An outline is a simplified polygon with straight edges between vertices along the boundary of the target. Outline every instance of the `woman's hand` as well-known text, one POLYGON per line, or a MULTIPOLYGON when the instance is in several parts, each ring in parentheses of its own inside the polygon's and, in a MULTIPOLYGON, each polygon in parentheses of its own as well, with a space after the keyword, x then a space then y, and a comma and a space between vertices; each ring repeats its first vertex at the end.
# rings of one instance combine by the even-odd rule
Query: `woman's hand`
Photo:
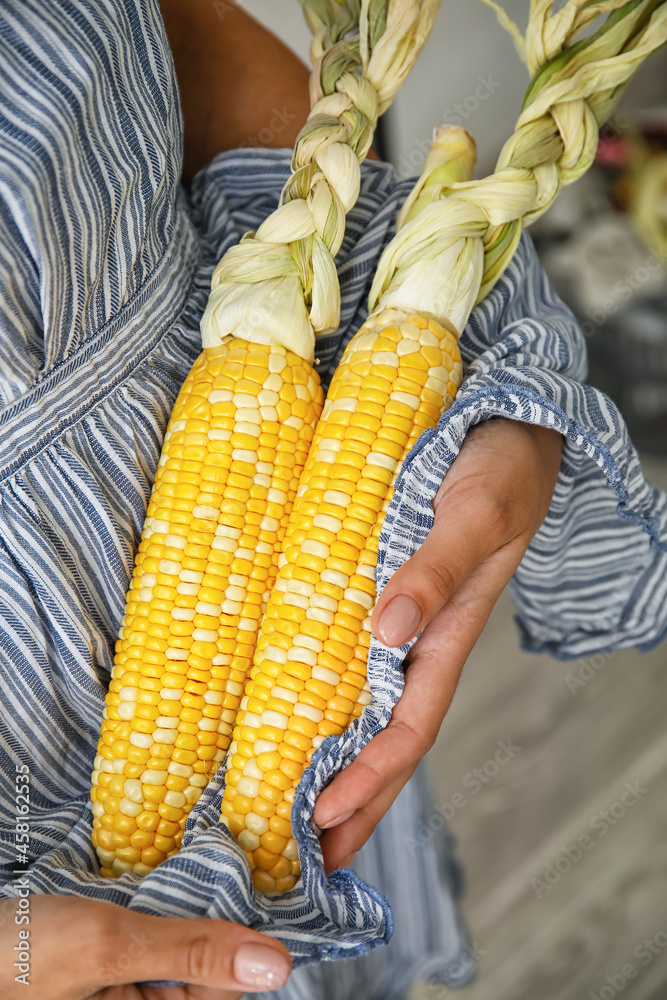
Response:
POLYGON ((388 725, 320 795, 314 811, 315 822, 326 831, 320 839, 327 872, 349 865, 436 739, 441 724, 451 702, 464 665, 495 604, 516 569, 549 508, 560 465, 562 438, 557 432, 503 419, 494 419, 471 428, 433 503, 435 522, 421 549, 392 576, 373 612, 373 630, 386 646, 400 646, 424 629, 406 659, 405 687, 388 725))
POLYGON ((4 1000, 16 1000, 28 995, 44 1000, 81 1000, 92 997, 108 1000, 238 1000, 243 993, 277 989, 286 982, 292 965, 284 945, 245 927, 219 920, 156 917, 102 902, 74 897, 38 895, 26 897, 29 903, 29 924, 13 922, 18 900, 4 900, 2 908, 5 919, 0 922, 0 994, 4 1000), (23 971, 14 966, 20 956, 19 945, 28 953, 28 982, 32 990, 14 979, 23 971), (181 987, 142 987, 142 981, 183 981, 192 985, 181 987), (28 947, 18 933, 28 931, 28 947))

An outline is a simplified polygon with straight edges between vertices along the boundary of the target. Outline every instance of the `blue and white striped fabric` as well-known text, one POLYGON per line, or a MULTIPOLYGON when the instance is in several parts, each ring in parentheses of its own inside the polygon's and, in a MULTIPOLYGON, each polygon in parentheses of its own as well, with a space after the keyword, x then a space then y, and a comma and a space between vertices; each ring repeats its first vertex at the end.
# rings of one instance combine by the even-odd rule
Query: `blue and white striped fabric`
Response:
MULTIPOLYGON (((164 915, 204 915, 248 923, 286 942, 299 969, 278 998, 400 998, 414 976, 460 985, 471 975, 470 951, 456 905, 461 883, 448 836, 408 851, 429 800, 423 776, 412 780, 350 870, 325 878, 311 817, 318 791, 386 722, 402 688, 401 655, 374 642, 368 666, 375 702, 343 737, 324 743, 298 789, 298 830, 303 883, 280 901, 255 898, 242 853, 218 820, 223 776, 220 772, 192 811, 181 853, 142 880, 131 874, 112 882, 101 879, 91 843, 90 776, 118 624, 166 423, 175 395, 200 348, 198 325, 214 265, 225 249, 274 209, 289 171, 289 151, 240 151, 223 154, 197 176, 188 197, 179 186, 181 126, 172 62, 156 0, 3 0, 0 17, 0 896, 14 896, 14 765, 28 764, 31 774, 30 884, 33 892, 82 895, 164 915), (389 946, 352 963, 312 965, 318 959, 352 958, 388 941, 394 923, 387 898, 396 900, 396 936, 389 946)), ((435 431, 425 433, 406 463, 381 537, 378 585, 422 543, 432 522, 431 500, 471 425, 494 414, 558 428, 568 440, 550 514, 516 575, 514 587, 525 644, 564 656, 657 641, 667 626, 667 498, 646 484, 618 412, 601 394, 576 382, 584 375, 584 347, 574 320, 550 288, 526 236, 505 276, 471 318, 461 343, 468 374, 456 403, 435 431)), ((318 344, 325 382, 349 337, 362 322, 373 271, 410 184, 397 182, 390 167, 369 162, 337 262, 343 301, 341 329, 318 344)))

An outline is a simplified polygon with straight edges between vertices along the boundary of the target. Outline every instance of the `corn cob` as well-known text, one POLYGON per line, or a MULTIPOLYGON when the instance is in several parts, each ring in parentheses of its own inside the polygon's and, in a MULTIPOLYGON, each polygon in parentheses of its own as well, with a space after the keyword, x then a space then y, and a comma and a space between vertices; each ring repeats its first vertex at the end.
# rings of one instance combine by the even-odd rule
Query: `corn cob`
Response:
POLYGON ((370 614, 375 601, 375 569, 382 522, 401 463, 424 429, 435 426, 443 410, 450 405, 463 374, 455 335, 436 320, 387 309, 369 319, 348 345, 330 388, 285 539, 282 563, 264 615, 253 667, 234 732, 221 815, 246 852, 258 891, 281 892, 293 887, 300 871, 289 819, 294 790, 313 752, 328 735, 340 735, 371 698, 366 679, 366 661, 370 640, 370 614))
MULTIPOLYGON (((92 779, 93 842, 101 862, 101 875, 113 877, 132 871, 142 876, 178 851, 188 815, 225 754, 254 650, 259 620, 277 570, 276 557, 322 403, 319 380, 312 366, 315 337, 338 327, 339 291, 333 258, 342 241, 345 216, 359 192, 359 165, 370 147, 378 110, 386 108, 421 46, 438 0, 412 0, 397 14, 380 20, 390 29, 363 46, 350 33, 361 12, 356 1, 304 2, 316 35, 311 86, 313 108, 295 146, 294 171, 285 188, 285 200, 260 228, 227 252, 213 274, 212 289, 202 323, 203 352, 186 379, 169 422, 120 631, 92 779), (395 52, 384 78, 373 68, 395 52)), ((369 10, 384 10, 388 0, 362 0, 364 32, 369 31, 369 10)))

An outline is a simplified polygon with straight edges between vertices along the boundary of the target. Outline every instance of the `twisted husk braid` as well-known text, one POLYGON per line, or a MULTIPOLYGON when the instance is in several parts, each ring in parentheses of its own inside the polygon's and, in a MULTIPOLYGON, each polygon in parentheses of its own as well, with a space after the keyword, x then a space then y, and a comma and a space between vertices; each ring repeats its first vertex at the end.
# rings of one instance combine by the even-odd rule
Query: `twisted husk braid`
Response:
MULTIPOLYGON (((503 23, 509 27, 533 75, 515 130, 502 149, 494 174, 482 179, 441 185, 433 191, 433 203, 404 225, 382 257, 370 294, 370 310, 407 305, 450 320, 461 330, 474 303, 484 298, 508 265, 524 228, 549 209, 562 187, 577 180, 592 164, 597 148, 599 128, 612 111, 630 77, 651 53, 667 41, 667 3, 663 0, 571 0, 554 15, 552 1, 532 0, 529 28, 524 39, 504 15, 503 23), (413 282, 420 273, 422 289, 427 287, 423 274, 427 262, 443 269, 443 256, 448 250, 452 260, 442 282, 415 299, 413 282), (582 39, 579 35, 601 14, 608 15, 600 28, 582 39), (456 295, 456 282, 468 282, 462 294, 456 295)), ((399 218, 399 226, 405 222, 408 205, 399 218)))
POLYGON ((360 186, 360 165, 370 148, 378 115, 388 106, 427 37, 439 0, 344 0, 304 0, 307 21, 315 33, 311 53, 314 63, 310 83, 312 110, 296 141, 292 163, 292 173, 284 189, 280 205, 254 233, 249 233, 225 254, 213 273, 211 294, 202 321, 203 347, 215 346, 230 334, 260 343, 280 343, 312 362, 315 336, 335 330, 339 324, 340 298, 334 259, 343 239, 346 214, 356 201, 360 186))

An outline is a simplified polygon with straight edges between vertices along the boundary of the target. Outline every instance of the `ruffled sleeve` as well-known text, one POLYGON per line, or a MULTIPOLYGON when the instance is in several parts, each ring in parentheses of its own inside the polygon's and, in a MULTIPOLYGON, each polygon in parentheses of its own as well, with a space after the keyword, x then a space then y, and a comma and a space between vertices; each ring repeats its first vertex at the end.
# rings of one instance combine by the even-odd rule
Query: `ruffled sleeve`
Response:
POLYGON ((467 372, 453 408, 441 419, 438 429, 424 434, 406 463, 386 521, 380 545, 379 586, 383 586, 393 571, 418 548, 433 522, 432 499, 471 426, 496 415, 559 430, 565 440, 560 472, 549 514, 511 582, 524 647, 566 658, 627 646, 647 649, 659 641, 667 628, 667 495, 645 481, 639 460, 620 413, 608 397, 581 381, 586 375, 584 340, 574 316, 555 294, 539 262, 530 238, 525 233, 512 263, 486 300, 473 312, 460 344, 467 372))

